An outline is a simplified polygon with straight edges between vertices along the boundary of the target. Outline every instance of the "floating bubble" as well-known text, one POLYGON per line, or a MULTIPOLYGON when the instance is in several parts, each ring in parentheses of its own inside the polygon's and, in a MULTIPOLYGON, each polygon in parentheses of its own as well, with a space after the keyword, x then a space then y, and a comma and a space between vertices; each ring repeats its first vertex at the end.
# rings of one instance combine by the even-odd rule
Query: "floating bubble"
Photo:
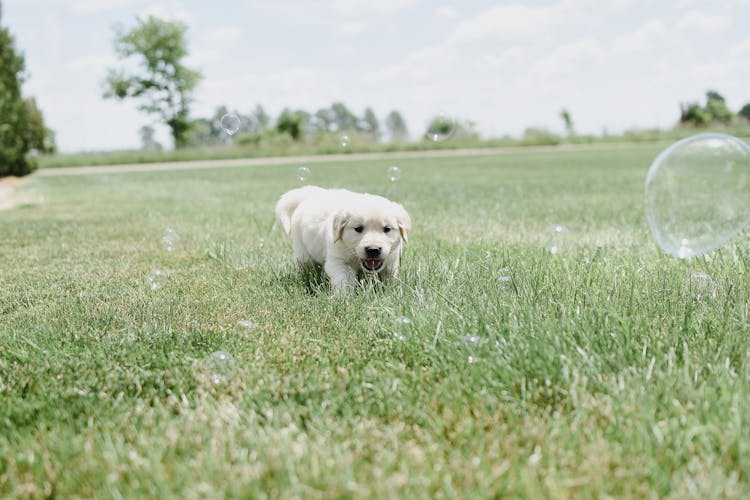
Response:
POLYGON ((343 148, 347 148, 349 147, 351 142, 350 137, 346 134, 342 134, 339 139, 341 147, 343 148))
POLYGON ((564 252, 569 245, 569 231, 564 225, 556 224, 545 229, 544 234, 544 246, 551 254, 558 254, 564 252))
POLYGON ((394 183, 400 179, 401 173, 400 168, 397 166, 392 166, 388 168, 386 173, 386 177, 389 181, 394 183))
POLYGON ((300 182, 304 183, 308 180, 311 174, 311 169, 305 166, 302 166, 297 169, 297 176, 300 182))
POLYGON ((472 348, 479 346, 482 340, 479 336, 475 334, 471 334, 464 337, 463 340, 464 343, 467 347, 472 348))
POLYGON ((202 367, 206 379, 210 384, 219 385, 228 381, 234 375, 234 361, 232 356, 228 353, 224 351, 216 351, 208 356, 203 360, 202 367))
POLYGON ((178 233, 174 229, 170 228, 166 228, 163 232, 161 240, 162 245, 166 251, 171 252, 175 251, 179 244, 181 239, 178 233))
POLYGON ((425 134, 425 138, 433 142, 441 142, 447 140, 455 133, 456 125, 455 121, 449 117, 444 113, 441 113, 431 119, 427 127, 425 134))
POLYGON ((509 267, 504 267, 499 270, 498 281, 502 283, 510 283, 512 280, 512 276, 511 271, 509 267))
POLYGON ((704 272, 694 272, 690 278, 690 291, 694 300, 699 301, 715 299, 717 296, 717 286, 716 284, 710 275, 704 272))
POLYGON ((738 138, 725 134, 707 133, 693 136, 677 142, 658 155, 651 165, 646 180, 646 207, 648 223, 655 241, 667 253, 680 258, 686 258, 705 253, 717 248, 735 236, 750 223, 750 146, 738 138))
POLYGON ((160 289, 166 282, 167 278, 167 273, 160 269, 152 269, 147 279, 148 284, 150 289, 153 291, 160 289))
POLYGON ((254 322, 250 320, 239 320, 236 325, 236 329, 242 331, 247 331, 255 329, 256 326, 254 322))
POLYGON ((412 324, 412 320, 405 316, 401 316, 393 319, 393 327, 395 331, 394 335, 396 339, 402 341, 406 339, 405 332, 410 328, 412 324))
POLYGON ((233 113, 227 113, 222 116, 220 121, 220 125, 223 131, 227 134, 231 136, 238 132, 240 128, 241 121, 238 115, 233 113))

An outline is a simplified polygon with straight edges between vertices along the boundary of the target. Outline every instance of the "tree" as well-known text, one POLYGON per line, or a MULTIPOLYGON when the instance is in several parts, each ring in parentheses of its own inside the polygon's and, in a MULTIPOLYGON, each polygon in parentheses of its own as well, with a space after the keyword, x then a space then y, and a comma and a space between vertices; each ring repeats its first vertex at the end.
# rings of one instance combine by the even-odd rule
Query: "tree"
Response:
POLYGON ((141 145, 142 149, 149 151, 161 151, 162 147, 160 143, 155 139, 155 129, 152 127, 147 125, 140 128, 141 145))
MULTIPOLYGON (((42 114, 33 98, 24 99, 21 90, 25 65, 24 59, 14 48, 14 38, 7 29, 0 26, 0 176, 13 175, 21 176, 31 173, 36 167, 36 163, 28 154, 34 150, 41 152, 50 152, 54 150, 54 134, 45 126, 42 114)), ((0 3, 0 21, 3 8, 0 3)))
POLYGON ((575 135, 574 127, 571 114, 567 109, 562 109, 560 113, 560 117, 564 122, 566 132, 569 137, 575 135))
POLYGON ((680 123, 703 127, 715 122, 729 124, 733 118, 733 113, 729 109, 723 96, 716 91, 710 90, 706 92, 706 102, 705 106, 701 106, 697 102, 685 103, 680 105, 681 110, 680 123))
POLYGON ((750 103, 747 103, 742 107, 738 113, 739 116, 742 117, 747 120, 750 121, 750 103))
POLYGON ((712 90, 706 91, 706 110, 711 117, 713 122, 715 121, 726 124, 730 123, 733 117, 733 113, 729 109, 723 96, 717 92, 712 90))
POLYGON ((134 98, 141 101, 139 110, 152 114, 156 114, 171 130, 175 146, 179 148, 188 144, 190 127, 192 123, 189 118, 189 108, 192 98, 192 93, 202 78, 199 72, 188 68, 181 63, 187 54, 186 25, 180 22, 166 21, 150 16, 146 19, 137 18, 135 27, 127 32, 117 31, 114 46, 119 59, 123 60, 136 59, 139 64, 139 70, 133 74, 129 74, 123 69, 110 69, 106 78, 104 97, 119 99, 134 98))
POLYGON ((374 141, 378 141, 380 138, 380 127, 379 122, 372 108, 369 107, 365 109, 363 117, 360 122, 358 127, 360 131, 374 141))
POLYGON ((303 124, 303 115, 298 112, 295 113, 288 109, 284 109, 277 119, 276 128, 279 133, 286 133, 294 139, 295 141, 301 139, 303 124))
POLYGON ((257 125, 259 130, 263 130, 269 126, 271 119, 263 107, 259 103, 255 109, 252 113, 252 115, 257 125))
POLYGON ((390 137, 391 141, 396 142, 400 142, 405 141, 408 137, 408 132, 406 124, 401 114, 397 111, 393 109, 387 116, 385 120, 385 125, 390 137))
POLYGON ((357 130, 357 118, 342 102, 334 102, 330 108, 334 118, 334 124, 337 131, 342 132, 357 130))

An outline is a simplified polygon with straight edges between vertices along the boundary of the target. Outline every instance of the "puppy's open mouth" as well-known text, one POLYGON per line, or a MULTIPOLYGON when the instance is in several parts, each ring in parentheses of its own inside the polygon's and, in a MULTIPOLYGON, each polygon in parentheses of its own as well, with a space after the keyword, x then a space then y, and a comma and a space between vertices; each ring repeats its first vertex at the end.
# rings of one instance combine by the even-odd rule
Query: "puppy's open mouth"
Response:
POLYGON ((372 272, 379 272, 382 268, 384 263, 384 259, 362 259, 362 266, 365 271, 372 272))

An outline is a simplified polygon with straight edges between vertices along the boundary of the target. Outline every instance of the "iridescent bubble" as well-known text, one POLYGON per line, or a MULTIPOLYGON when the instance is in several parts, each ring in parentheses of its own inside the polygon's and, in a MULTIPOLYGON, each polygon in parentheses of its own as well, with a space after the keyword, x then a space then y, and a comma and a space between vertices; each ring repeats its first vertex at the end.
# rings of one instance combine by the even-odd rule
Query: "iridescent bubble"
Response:
POLYGON ((305 182, 309 179, 311 172, 310 168, 309 168, 305 166, 302 166, 297 169, 297 176, 300 182, 304 183, 305 182))
POLYGON ((510 283, 512 280, 512 276, 511 271, 509 267, 504 267, 499 270, 498 281, 502 283, 510 283))
POLYGON ((456 125, 455 121, 444 113, 440 113, 440 114, 432 118, 428 124, 425 134, 426 139, 433 142, 442 142, 452 137, 456 129, 456 125))
POLYGON ((228 381, 234 375, 234 361, 232 356, 228 353, 224 351, 216 351, 208 356, 203 360, 202 367, 206 379, 210 384, 219 385, 228 381))
POLYGON ((393 183, 394 183, 400 179, 401 173, 400 168, 397 166, 392 166, 387 169, 386 176, 387 180, 388 180, 393 183))
POLYGON ((743 141, 727 134, 707 133, 693 136, 677 142, 662 152, 652 163, 646 179, 646 207, 648 223, 656 243, 667 253, 680 258, 686 258, 705 253, 717 248, 741 232, 750 222, 750 147, 743 141))
POLYGON ((350 137, 346 134, 341 134, 339 138, 340 144, 342 148, 347 148, 349 147, 351 142, 350 137))
POLYGON ((166 282, 168 277, 166 272, 160 269, 152 269, 149 274, 147 281, 150 289, 153 291, 160 289, 166 282))
POLYGON ((239 320, 236 325, 236 329, 242 331, 249 331, 255 329, 256 326, 254 322, 250 320, 239 320))
POLYGON ((704 272, 694 272, 690 278, 690 291, 694 300, 699 301, 715 299, 717 296, 717 286, 716 284, 710 275, 704 272))
POLYGON ((552 254, 558 254, 564 252, 569 245, 569 231, 564 225, 556 224, 546 228, 544 232, 544 247, 552 254))
POLYGON ((162 245, 166 251, 171 252, 175 251, 179 244, 181 239, 178 233, 174 229, 170 228, 166 228, 163 232, 161 240, 162 245))
POLYGON ((223 131, 227 134, 231 136, 238 132, 240 128, 241 121, 238 115, 233 113, 227 113, 222 116, 220 121, 220 125, 223 131))
POLYGON ((412 325, 411 319, 405 316, 399 316, 394 319, 393 322, 394 335, 396 339, 402 341, 406 339, 406 333, 412 325))

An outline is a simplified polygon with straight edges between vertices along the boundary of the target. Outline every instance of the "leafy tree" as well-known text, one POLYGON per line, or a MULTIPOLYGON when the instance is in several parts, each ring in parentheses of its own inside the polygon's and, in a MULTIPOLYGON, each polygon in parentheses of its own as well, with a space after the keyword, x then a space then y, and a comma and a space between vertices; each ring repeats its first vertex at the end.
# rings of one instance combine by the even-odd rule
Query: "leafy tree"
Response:
POLYGON ((162 150, 162 146, 155 138, 155 129, 152 127, 147 125, 140 128, 141 145, 142 149, 150 151, 158 151, 162 150))
POLYGON ((380 137, 380 128, 379 121, 371 107, 366 108, 362 119, 359 124, 359 130, 373 141, 378 141, 380 137))
POLYGON ((711 122, 711 117, 707 111, 699 104, 695 102, 690 103, 683 103, 680 107, 681 109, 680 124, 687 124, 701 127, 706 126, 711 122))
POLYGON ((334 119, 334 123, 336 130, 341 132, 357 130, 357 123, 358 121, 355 115, 341 102, 336 102, 331 105, 331 109, 334 119))
POLYGON ((566 109, 561 109, 560 116, 564 123, 566 132, 569 137, 575 135, 574 126, 570 112, 566 109))
MULTIPOLYGON (((50 152, 54 150, 54 134, 45 126, 42 114, 33 98, 24 99, 21 90, 25 65, 23 57, 14 49, 14 38, 7 29, 0 26, 0 176, 13 175, 21 176, 31 173, 36 167, 36 162, 28 155, 30 151, 50 152)), ((0 3, 0 18, 1 20, 2 7, 0 3)))
POLYGON ((297 140, 301 139, 303 124, 303 115, 298 112, 294 112, 285 108, 277 119, 276 126, 276 130, 280 133, 285 133, 292 137, 292 139, 297 140))
POLYGON ((192 122, 189 118, 189 109, 192 93, 202 78, 199 72, 185 67, 182 61, 188 52, 186 36, 187 26, 180 22, 166 21, 150 16, 145 19, 137 18, 135 26, 127 32, 117 29, 115 41, 115 50, 120 60, 136 59, 139 64, 139 70, 131 75, 124 69, 109 69, 105 84, 104 98, 115 98, 121 100, 132 98, 140 100, 139 110, 156 115, 170 127, 176 148, 187 145, 192 122))
POLYGON ((408 131, 406 123, 399 111, 393 110, 387 116, 385 120, 385 126, 388 131, 391 141, 396 142, 400 142, 405 141, 408 137, 408 131))
POLYGON ((738 113, 739 116, 745 118, 746 120, 750 121, 750 103, 747 103, 742 107, 738 113))
POLYGON ((733 117, 733 113, 729 109, 723 96, 717 92, 710 89, 706 94, 706 110, 711 117, 713 121, 715 121, 726 124, 730 123, 733 117))
POLYGON ((701 127, 706 126, 714 122, 729 124, 733 118, 733 113, 729 109, 723 96, 716 91, 710 90, 706 92, 706 103, 704 107, 695 102, 681 104, 681 108, 680 123, 701 127))
POLYGON ((253 117, 257 125, 259 130, 265 129, 269 126, 271 119, 263 107, 259 104, 258 104, 252 114, 253 117))

